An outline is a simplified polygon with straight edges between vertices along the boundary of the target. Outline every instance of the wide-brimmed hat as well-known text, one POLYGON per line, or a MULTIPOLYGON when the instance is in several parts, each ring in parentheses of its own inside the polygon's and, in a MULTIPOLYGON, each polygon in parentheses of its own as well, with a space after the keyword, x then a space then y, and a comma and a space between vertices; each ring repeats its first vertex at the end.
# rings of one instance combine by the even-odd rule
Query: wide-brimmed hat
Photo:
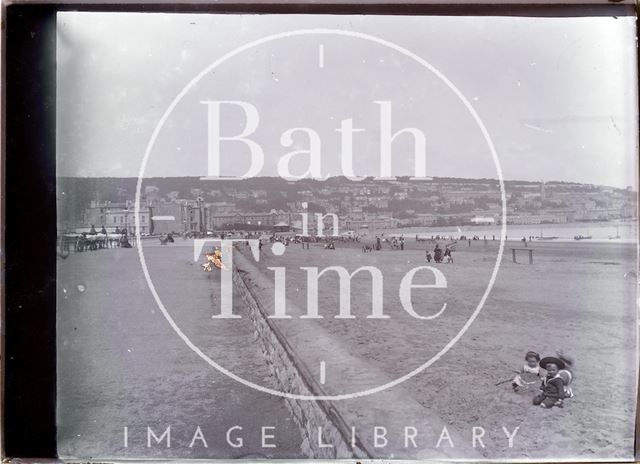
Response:
POLYGON ((542 368, 546 369, 548 364, 555 364, 558 368, 559 369, 565 369, 565 362, 560 359, 556 357, 546 357, 541 360, 540 360, 539 364, 542 368))

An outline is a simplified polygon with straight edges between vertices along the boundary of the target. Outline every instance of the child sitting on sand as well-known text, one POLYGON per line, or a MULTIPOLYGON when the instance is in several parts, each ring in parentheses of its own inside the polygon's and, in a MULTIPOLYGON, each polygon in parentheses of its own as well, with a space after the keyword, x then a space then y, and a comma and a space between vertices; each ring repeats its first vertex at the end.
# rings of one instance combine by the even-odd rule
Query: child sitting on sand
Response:
POLYGON ((573 378, 572 368, 573 366, 573 359, 566 355, 562 351, 558 351, 556 354, 558 358, 564 362, 566 368, 559 370, 558 374, 562 379, 564 383, 565 398, 571 398, 574 396, 571 385, 573 378))
POLYGON ((547 371, 547 375, 542 381, 541 388, 541 393, 537 395, 533 398, 533 404, 542 406, 542 408, 563 407, 563 402, 565 398, 573 397, 573 393, 570 386, 573 377, 571 372, 567 367, 571 365, 572 361, 568 358, 560 353, 558 353, 558 357, 546 357, 539 361, 540 366, 547 371))
POLYGON ((538 382, 540 378, 540 358, 539 354, 533 351, 528 351, 525 356, 525 363, 512 381, 512 387, 514 391, 528 388, 529 386, 538 382))

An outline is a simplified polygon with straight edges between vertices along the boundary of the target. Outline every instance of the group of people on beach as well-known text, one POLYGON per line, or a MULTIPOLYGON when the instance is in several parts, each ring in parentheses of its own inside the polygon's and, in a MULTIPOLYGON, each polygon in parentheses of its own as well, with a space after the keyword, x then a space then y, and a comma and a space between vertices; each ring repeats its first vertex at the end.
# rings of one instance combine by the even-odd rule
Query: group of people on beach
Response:
POLYGON ((114 232, 111 236, 107 231, 104 225, 102 226, 100 231, 98 232, 92 223, 89 232, 82 232, 75 243, 75 251, 91 251, 106 248, 120 247, 123 248, 131 248, 132 246, 129 240, 126 228, 119 229, 117 226, 114 232))
POLYGON ((169 232, 171 233, 164 234, 159 236, 159 240, 161 245, 167 245, 167 243, 174 243, 175 241, 173 237, 173 233, 169 232))
POLYGON ((571 385, 573 378, 572 368, 573 360, 560 352, 553 356, 541 358, 537 352, 528 351, 525 356, 525 362, 521 369, 515 371, 516 375, 513 379, 511 385, 514 392, 525 391, 539 382, 539 390, 532 400, 533 405, 548 409, 555 407, 563 407, 565 399, 570 398, 574 396, 571 385))
POLYGON ((436 244, 432 254, 427 248, 425 257, 428 263, 432 261, 432 260, 436 263, 442 263, 443 261, 446 263, 453 263, 452 248, 448 245, 446 245, 444 251, 442 249, 439 244, 436 244))
POLYGON ((375 242, 369 243, 370 242, 365 242, 362 247, 363 253, 382 250, 383 246, 383 243, 387 243, 392 250, 397 250, 404 251, 405 247, 405 239, 403 235, 399 237, 392 236, 390 237, 384 237, 384 232, 383 234, 375 236, 375 242))

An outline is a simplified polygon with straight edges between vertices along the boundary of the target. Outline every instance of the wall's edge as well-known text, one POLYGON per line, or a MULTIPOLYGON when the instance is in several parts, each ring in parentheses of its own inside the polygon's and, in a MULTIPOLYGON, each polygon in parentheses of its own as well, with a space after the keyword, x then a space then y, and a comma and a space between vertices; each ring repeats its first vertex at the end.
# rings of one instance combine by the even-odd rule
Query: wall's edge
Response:
MULTIPOLYGON (((321 395, 315 381, 284 339, 276 327, 272 325, 259 301, 243 278, 241 271, 234 267, 233 272, 233 281, 245 304, 254 327, 254 339, 260 342, 263 355, 281 391, 297 395, 321 395)), ((359 439, 355 438, 355 448, 351 443, 351 432, 335 407, 327 402, 286 398, 287 406, 300 429, 303 439, 302 452, 309 457, 318 458, 366 458, 371 457, 359 439), (332 447, 320 447, 319 429, 322 429, 322 444, 332 447)))

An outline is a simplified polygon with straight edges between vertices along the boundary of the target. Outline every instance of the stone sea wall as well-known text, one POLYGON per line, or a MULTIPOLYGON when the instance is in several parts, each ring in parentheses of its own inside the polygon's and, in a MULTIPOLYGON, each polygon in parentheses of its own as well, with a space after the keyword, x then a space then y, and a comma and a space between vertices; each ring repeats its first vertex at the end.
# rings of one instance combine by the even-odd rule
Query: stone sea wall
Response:
MULTIPOLYGON (((365 459, 369 458, 450 460, 463 458, 467 460, 481 457, 476 449, 469 447, 468 432, 456 430, 441 418, 439 412, 418 402, 411 391, 398 384, 392 388, 385 388, 373 394, 357 395, 335 401, 323 401, 286 398, 287 404, 304 437, 302 451, 310 457, 318 458, 365 459), (456 446, 407 446, 404 440, 391 440, 382 448, 371 431, 382 425, 394 434, 401 434, 407 426, 416 427, 435 443, 442 430, 446 428, 456 446)), ((261 344, 264 357, 277 381, 277 390, 295 395, 316 396, 332 396, 369 389, 373 386, 387 385, 393 380, 377 365, 352 353, 346 344, 325 327, 300 318, 306 312, 290 300, 286 301, 287 313, 292 319, 280 319, 268 318, 274 313, 273 282, 258 269, 251 258, 240 252, 234 254, 233 281, 244 302, 254 327, 255 340, 261 344), (308 367, 320 365, 324 359, 331 359, 331 381, 321 385, 308 367)))
MULTIPOLYGON (((254 327, 254 339, 260 343, 264 357, 278 385, 280 391, 297 395, 310 395, 317 396, 323 394, 316 382, 296 355, 277 328, 268 318, 260 300, 254 295, 245 279, 246 273, 234 266, 233 281, 247 308, 254 327)), ((351 457, 364 458, 371 457, 356 437, 354 448, 351 443, 351 430, 340 416, 339 412, 328 402, 285 398, 286 403, 303 435, 302 452, 310 458, 347 458, 351 457)))

